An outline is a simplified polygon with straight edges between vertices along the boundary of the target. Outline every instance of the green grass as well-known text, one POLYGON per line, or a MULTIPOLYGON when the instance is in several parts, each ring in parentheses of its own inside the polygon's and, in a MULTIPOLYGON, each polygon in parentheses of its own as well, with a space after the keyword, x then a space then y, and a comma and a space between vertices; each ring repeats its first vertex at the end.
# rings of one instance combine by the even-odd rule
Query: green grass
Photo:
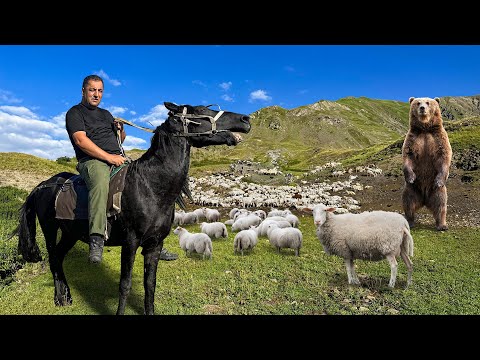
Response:
MULTIPOLYGON (((189 258, 180 250, 177 237, 173 233, 166 238, 165 245, 169 250, 179 253, 179 259, 170 262, 160 261, 157 274, 157 288, 155 296, 156 314, 272 314, 280 315, 329 314, 480 314, 480 236, 477 229, 453 228, 443 233, 421 226, 412 230, 415 244, 413 284, 405 290, 406 270, 400 259, 396 288, 388 289, 390 270, 387 261, 373 262, 355 261, 362 286, 348 286, 345 267, 342 259, 325 254, 315 235, 311 216, 300 217, 304 241, 299 258, 295 257, 292 250, 284 249, 279 255, 263 236, 251 253, 242 256, 233 254, 233 232, 227 238, 213 240, 213 259, 209 261, 195 255, 189 258)), ((78 242, 66 257, 64 268, 73 295, 73 305, 65 307, 54 307, 53 302, 53 282, 47 263, 28 264, 15 275, 15 282, 0 290, 0 314, 115 314, 118 301, 118 286, 120 274, 120 247, 106 248, 103 261, 98 267, 88 263, 88 245, 78 242)), ((131 293, 127 301, 126 314, 143 314, 143 258, 139 253, 135 262, 131 293)), ((198 225, 189 225, 189 231, 198 231, 198 225)))

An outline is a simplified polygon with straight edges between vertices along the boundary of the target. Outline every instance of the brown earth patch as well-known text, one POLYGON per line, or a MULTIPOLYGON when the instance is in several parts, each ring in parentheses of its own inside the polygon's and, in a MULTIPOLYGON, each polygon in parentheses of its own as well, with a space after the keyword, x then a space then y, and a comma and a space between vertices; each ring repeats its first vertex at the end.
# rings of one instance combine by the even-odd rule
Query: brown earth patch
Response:
MULTIPOLYGON (((477 184, 461 181, 462 175, 457 172, 451 172, 450 176, 447 182, 447 192, 448 196, 447 209, 447 225, 450 227, 480 227, 480 189, 477 184)), ((371 186, 371 188, 356 192, 355 199, 359 201, 361 207, 360 211, 375 210, 395 211, 403 214, 401 198, 404 184, 404 177, 387 176, 365 177, 360 178, 361 185, 371 186)), ((422 208, 416 215, 416 224, 429 227, 435 227, 435 222, 431 213, 426 208, 422 208)))

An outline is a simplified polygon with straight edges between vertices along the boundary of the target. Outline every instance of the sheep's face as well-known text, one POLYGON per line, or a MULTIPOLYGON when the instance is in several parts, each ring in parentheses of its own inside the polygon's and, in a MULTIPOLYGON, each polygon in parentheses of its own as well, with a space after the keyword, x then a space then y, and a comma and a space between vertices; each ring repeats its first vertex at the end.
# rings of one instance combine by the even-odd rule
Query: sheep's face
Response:
POLYGON ((326 219, 326 215, 328 211, 332 212, 336 209, 332 207, 328 207, 323 204, 318 204, 313 207, 312 212, 314 223, 317 227, 321 226, 325 223, 326 219))
POLYGON ((174 234, 178 235, 180 231, 180 230, 183 228, 179 226, 174 230, 174 234))

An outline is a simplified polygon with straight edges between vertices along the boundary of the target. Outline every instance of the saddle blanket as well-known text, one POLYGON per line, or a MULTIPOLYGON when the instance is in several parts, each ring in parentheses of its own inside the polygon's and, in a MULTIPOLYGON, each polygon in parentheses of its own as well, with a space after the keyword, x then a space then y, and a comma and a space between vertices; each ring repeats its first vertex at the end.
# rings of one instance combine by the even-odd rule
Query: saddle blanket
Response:
MULTIPOLYGON (((57 194, 55 202, 56 218, 61 219, 73 220, 88 219, 88 189, 83 179, 79 175, 75 175, 66 180, 57 194)), ((121 197, 125 182, 125 176, 128 168, 128 164, 112 170, 110 181, 107 205, 107 217, 115 216, 121 212, 121 197)))

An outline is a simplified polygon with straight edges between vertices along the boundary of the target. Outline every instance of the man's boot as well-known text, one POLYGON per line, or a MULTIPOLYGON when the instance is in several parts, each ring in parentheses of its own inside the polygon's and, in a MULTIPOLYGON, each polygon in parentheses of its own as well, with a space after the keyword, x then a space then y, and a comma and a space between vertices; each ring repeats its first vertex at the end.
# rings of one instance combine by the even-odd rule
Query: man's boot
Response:
POLYGON ((90 237, 89 248, 89 261, 92 263, 99 263, 102 261, 102 257, 104 245, 104 240, 103 236, 99 235, 95 234, 97 235, 91 235, 90 237))
POLYGON ((171 260, 176 260, 178 257, 178 255, 173 253, 168 252, 166 248, 163 248, 161 251, 159 259, 162 260, 170 261, 171 260))

